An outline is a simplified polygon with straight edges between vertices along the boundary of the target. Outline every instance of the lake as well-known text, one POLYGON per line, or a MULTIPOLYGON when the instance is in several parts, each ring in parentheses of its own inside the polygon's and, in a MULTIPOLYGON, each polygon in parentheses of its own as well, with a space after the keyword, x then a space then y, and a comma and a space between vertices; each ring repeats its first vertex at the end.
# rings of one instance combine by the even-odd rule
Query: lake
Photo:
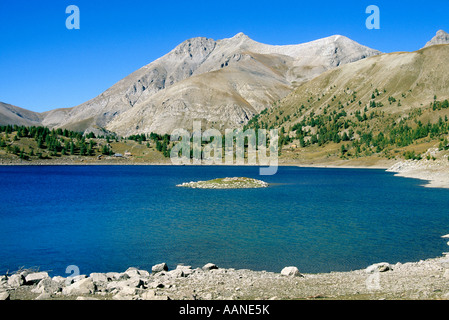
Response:
POLYGON ((378 262, 398 263, 436 257, 447 251, 447 244, 441 236, 449 233, 449 189, 422 188, 423 181, 397 177, 383 170, 280 167, 277 174, 272 176, 260 176, 258 167, 208 166, 2 166, 0 170, 0 275, 24 267, 37 267, 54 275, 68 276, 65 268, 75 264, 83 275, 93 272, 124 272, 129 266, 149 270, 154 265, 165 261, 171 269, 181 264, 199 267, 210 262, 224 268, 263 270, 279 272, 286 266, 296 266, 303 274, 361 269, 378 262), (180 188, 175 185, 186 182, 232 176, 244 176, 263 180, 271 184, 267 189, 215 190, 180 188))

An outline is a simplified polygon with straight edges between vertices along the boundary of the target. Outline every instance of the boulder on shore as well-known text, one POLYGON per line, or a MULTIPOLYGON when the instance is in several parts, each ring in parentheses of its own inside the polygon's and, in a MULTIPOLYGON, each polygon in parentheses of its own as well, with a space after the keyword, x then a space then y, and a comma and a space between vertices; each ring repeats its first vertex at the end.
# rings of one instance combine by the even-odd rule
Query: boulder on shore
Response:
POLYGON ((155 273, 164 271, 168 271, 168 267, 167 267, 166 263, 160 263, 162 264, 158 264, 152 267, 152 272, 155 273))
POLYGON ((381 272, 385 272, 391 270, 393 270, 391 265, 389 263, 383 262, 381 263, 374 264, 366 268, 365 271, 367 273, 381 272))
POLYGON ((286 268, 282 269, 281 274, 285 276, 296 277, 303 277, 303 276, 299 271, 297 267, 284 267, 286 268))
POLYGON ((44 279, 49 277, 48 273, 46 272, 36 272, 28 274, 25 278, 25 284, 28 285, 36 284, 37 283, 44 279))
POLYGON ((95 286, 93 282, 92 278, 84 278, 64 288, 63 287, 62 293, 65 295, 77 295, 90 294, 94 292, 95 292, 95 286))
POLYGON ((25 283, 25 278, 20 274, 13 274, 8 278, 7 283, 10 286, 14 288, 18 288, 19 287, 25 283))
POLYGON ((211 263, 207 263, 206 265, 201 268, 205 271, 208 271, 214 269, 218 269, 218 268, 215 264, 211 263))

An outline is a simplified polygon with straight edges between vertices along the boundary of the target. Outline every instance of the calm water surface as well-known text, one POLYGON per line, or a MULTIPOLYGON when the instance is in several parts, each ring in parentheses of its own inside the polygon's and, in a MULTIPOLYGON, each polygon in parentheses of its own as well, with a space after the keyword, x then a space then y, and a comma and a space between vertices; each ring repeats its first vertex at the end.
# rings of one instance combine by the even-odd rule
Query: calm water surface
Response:
POLYGON ((0 274, 23 267, 38 267, 42 270, 50 270, 51 275, 64 275, 68 265, 77 265, 82 274, 114 271, 121 272, 132 266, 150 270, 154 264, 165 262, 173 269, 178 263, 199 267, 209 262, 228 268, 263 270, 279 272, 284 266, 297 266, 301 272, 311 273, 360 269, 377 262, 407 262, 439 256, 448 249, 446 243, 440 236, 449 233, 449 190, 422 188, 422 181, 396 177, 381 170, 280 167, 277 175, 260 177, 258 168, 248 167, 104 166, 60 166, 18 167, 0 167, 0 274), (262 179, 272 184, 269 188, 241 190, 202 190, 175 187, 179 183, 228 176, 244 176, 262 179))

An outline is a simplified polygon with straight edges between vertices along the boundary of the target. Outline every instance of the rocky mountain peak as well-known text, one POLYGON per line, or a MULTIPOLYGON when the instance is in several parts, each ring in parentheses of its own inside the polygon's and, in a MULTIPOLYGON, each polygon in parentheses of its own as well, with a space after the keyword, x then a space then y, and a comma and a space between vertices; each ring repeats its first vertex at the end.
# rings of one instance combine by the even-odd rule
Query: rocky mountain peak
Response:
POLYGON ((239 47, 249 45, 255 42, 245 34, 241 32, 240 32, 230 38, 226 38, 221 40, 216 41, 222 45, 229 47, 234 47, 234 49, 238 48, 239 47))
POLYGON ((174 49, 173 52, 175 55, 184 56, 188 56, 192 57, 194 55, 198 55, 203 56, 208 54, 215 48, 216 42, 211 39, 203 37, 198 37, 196 38, 189 39, 183 42, 174 49))
POLYGON ((439 30, 436 34, 425 46, 425 48, 433 45, 442 44, 449 44, 449 34, 447 33, 443 30, 439 30))
POLYGON ((234 38, 249 38, 247 35, 242 32, 240 32, 233 37, 234 38))

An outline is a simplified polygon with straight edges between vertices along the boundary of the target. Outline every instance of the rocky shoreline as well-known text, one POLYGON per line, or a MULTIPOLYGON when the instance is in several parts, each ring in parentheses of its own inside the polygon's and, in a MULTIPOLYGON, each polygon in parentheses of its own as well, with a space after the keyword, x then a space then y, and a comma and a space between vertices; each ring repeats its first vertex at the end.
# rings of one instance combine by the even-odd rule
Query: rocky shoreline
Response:
POLYGON ((403 177, 425 180, 427 182, 423 185, 426 187, 435 188, 449 188, 449 162, 447 158, 443 160, 429 160, 425 159, 421 160, 410 160, 399 162, 397 163, 387 170, 389 172, 395 172, 396 176, 403 177))
POLYGON ((48 273, 28 270, 20 270, 12 274, 0 276, 0 300, 7 300, 300 300, 304 299, 351 300, 449 300, 449 259, 444 256, 417 262, 389 264, 385 263, 374 264, 365 269, 346 272, 334 272, 322 274, 303 274, 295 267, 286 267, 279 273, 241 269, 224 269, 210 263, 198 269, 180 265, 170 271, 165 263, 154 265, 151 271, 142 270, 132 267, 123 272, 93 273, 86 275, 71 276, 66 278, 60 276, 50 277, 48 273))

